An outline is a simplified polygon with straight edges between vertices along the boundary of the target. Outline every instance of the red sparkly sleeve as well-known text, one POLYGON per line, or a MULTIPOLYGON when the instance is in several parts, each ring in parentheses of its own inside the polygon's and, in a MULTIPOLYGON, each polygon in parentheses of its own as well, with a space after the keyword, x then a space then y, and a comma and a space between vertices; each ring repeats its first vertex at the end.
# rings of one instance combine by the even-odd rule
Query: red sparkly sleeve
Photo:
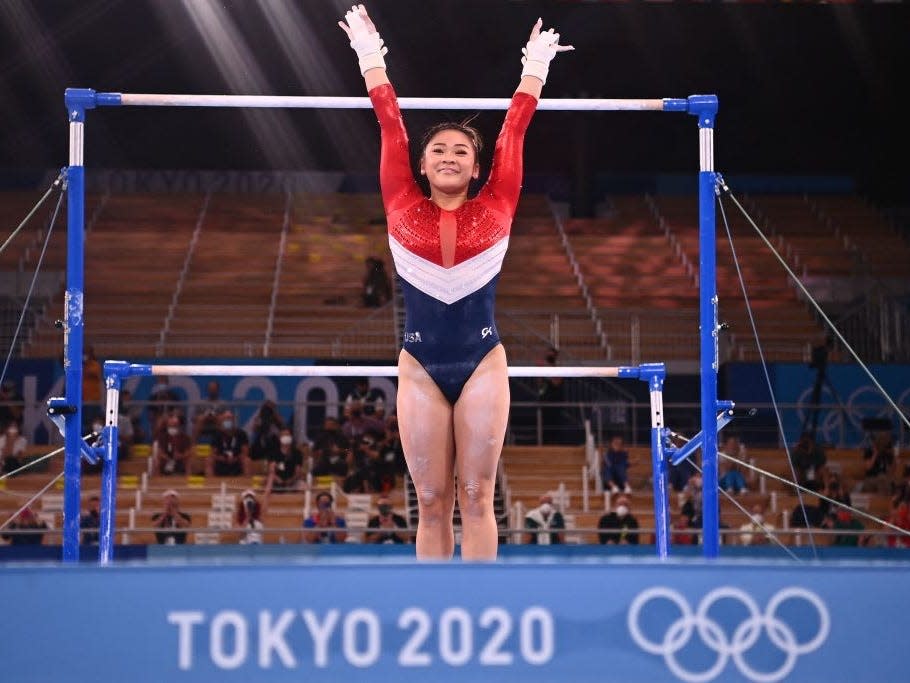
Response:
POLYGON ((495 146, 490 176, 478 196, 486 202, 490 203, 498 210, 510 216, 514 216, 520 194, 523 171, 523 152, 524 136, 537 105, 537 99, 526 93, 516 93, 513 97, 495 146))
POLYGON ((380 185, 386 213, 391 214, 422 198, 422 193, 414 178, 410 165, 408 137, 393 87, 389 84, 383 84, 370 90, 369 95, 379 122, 381 135, 380 185))

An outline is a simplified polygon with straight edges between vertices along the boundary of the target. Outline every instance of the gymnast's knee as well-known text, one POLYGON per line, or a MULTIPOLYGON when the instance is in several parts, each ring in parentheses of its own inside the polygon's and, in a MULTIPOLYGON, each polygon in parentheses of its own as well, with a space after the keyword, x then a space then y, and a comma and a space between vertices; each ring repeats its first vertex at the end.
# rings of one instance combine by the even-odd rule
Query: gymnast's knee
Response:
POLYGON ((451 514, 453 502, 451 495, 447 495, 443 490, 431 487, 419 487, 417 490, 417 496, 420 518, 421 523, 432 525, 442 525, 446 520, 451 521, 451 514))
POLYGON ((459 483, 459 506, 462 519, 468 521, 472 519, 484 518, 490 514, 493 508, 493 495, 494 491, 493 482, 488 482, 477 480, 467 479, 459 483))

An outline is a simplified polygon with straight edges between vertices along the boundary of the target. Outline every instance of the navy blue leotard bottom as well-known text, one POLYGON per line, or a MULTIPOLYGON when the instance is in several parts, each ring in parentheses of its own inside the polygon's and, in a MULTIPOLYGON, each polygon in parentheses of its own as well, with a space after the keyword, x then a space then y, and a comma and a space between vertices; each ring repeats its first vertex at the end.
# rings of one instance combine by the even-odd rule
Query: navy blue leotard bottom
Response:
POLYGON ((424 293, 404 280, 399 279, 405 302, 406 316, 403 346, 424 368, 450 403, 454 405, 474 371, 490 350, 500 343, 494 320, 494 306, 497 275, 488 283, 476 291, 449 305, 424 293))

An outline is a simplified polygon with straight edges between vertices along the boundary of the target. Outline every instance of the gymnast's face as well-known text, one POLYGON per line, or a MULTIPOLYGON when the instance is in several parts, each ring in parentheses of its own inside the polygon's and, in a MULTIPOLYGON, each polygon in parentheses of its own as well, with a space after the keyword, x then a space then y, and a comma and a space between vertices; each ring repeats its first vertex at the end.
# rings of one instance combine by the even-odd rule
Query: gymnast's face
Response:
POLYGON ((432 188, 449 194, 466 191, 471 180, 479 177, 479 166, 471 139, 463 132, 451 128, 439 132, 430 139, 420 160, 420 173, 426 176, 432 188))

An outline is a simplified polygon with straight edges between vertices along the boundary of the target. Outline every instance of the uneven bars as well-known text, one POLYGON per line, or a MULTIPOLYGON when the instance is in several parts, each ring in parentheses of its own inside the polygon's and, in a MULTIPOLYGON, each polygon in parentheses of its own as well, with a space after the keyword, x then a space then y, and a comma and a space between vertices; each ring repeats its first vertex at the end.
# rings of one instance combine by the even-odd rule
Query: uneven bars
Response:
MULTIPOLYGON (((398 375, 398 366, 296 365, 198 365, 132 364, 130 368, 129 375, 181 376, 268 376, 311 377, 321 376, 334 377, 394 377, 398 375)), ((569 377, 638 378, 642 375, 640 367, 621 367, 569 366, 561 367, 513 366, 508 368, 509 377, 569 377)))
MULTIPOLYGON (((67 103, 84 108, 94 108, 100 106, 166 106, 189 107, 245 108, 373 109, 369 97, 331 96, 206 95, 188 94, 114 93, 74 88, 67 90, 67 103)), ((688 98, 609 99, 579 98, 575 99, 540 99, 537 106, 537 110, 580 111, 690 111, 688 98)), ((398 105, 403 109, 444 110, 507 110, 511 102, 510 98, 444 98, 398 97, 398 105)))

